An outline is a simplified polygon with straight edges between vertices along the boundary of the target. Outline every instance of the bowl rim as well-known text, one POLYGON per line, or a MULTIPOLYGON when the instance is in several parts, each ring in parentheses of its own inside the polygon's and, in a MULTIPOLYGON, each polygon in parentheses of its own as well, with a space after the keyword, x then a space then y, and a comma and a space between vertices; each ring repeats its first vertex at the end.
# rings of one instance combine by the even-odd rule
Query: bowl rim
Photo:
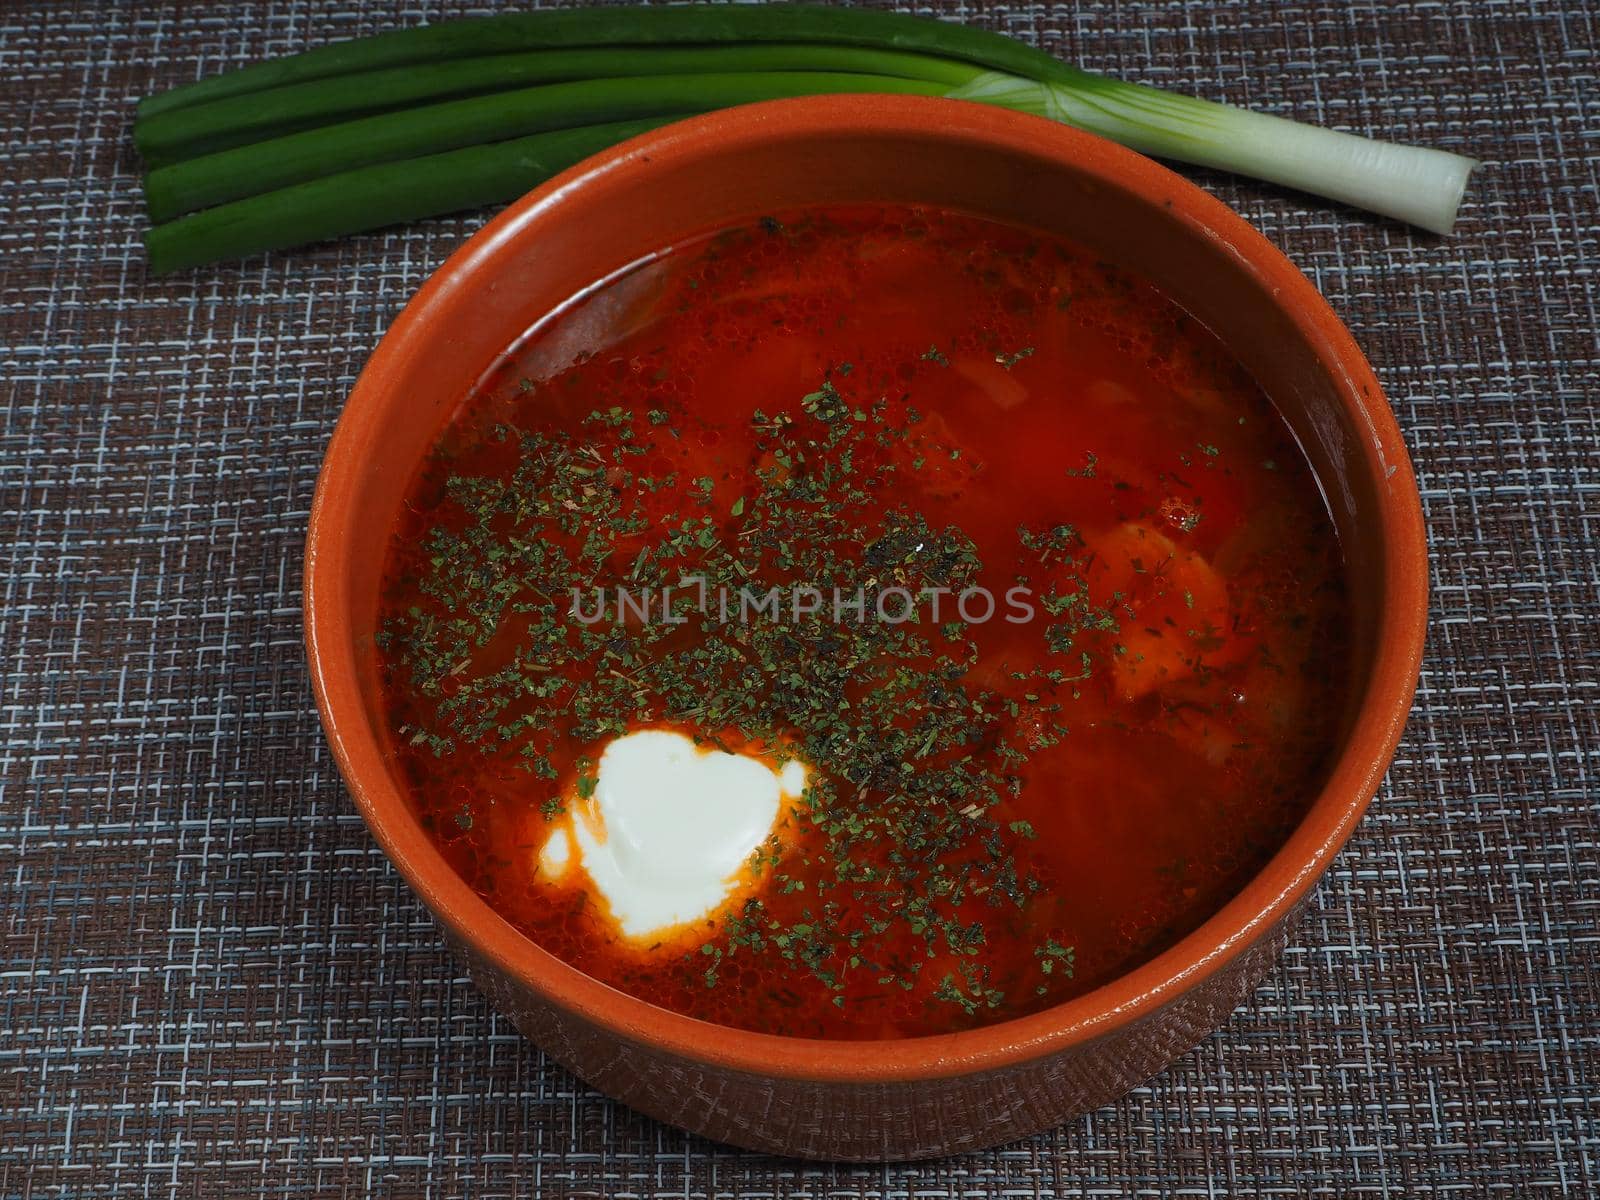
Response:
POLYGON ((386 331, 353 388, 323 460, 309 520, 305 556, 304 633, 317 706, 339 770, 375 840, 456 941, 544 1000, 618 1037, 699 1065, 754 1075, 835 1083, 905 1083, 999 1070, 1099 1039, 1167 1006, 1221 970, 1275 927, 1323 875, 1365 811, 1396 750, 1418 681, 1426 625, 1427 559, 1420 496, 1395 417, 1355 340, 1306 277, 1258 231, 1219 200, 1146 157, 1066 126, 988 106, 928 97, 853 95, 787 99, 723 110, 658 128, 585 160, 522 197, 475 234, 432 274, 386 331), (470 303, 476 270, 594 192, 649 176, 657 161, 712 158, 764 141, 835 136, 939 139, 1071 167, 1109 189, 1163 205, 1197 237, 1220 242, 1273 295, 1317 354, 1355 424, 1372 435, 1359 440, 1377 500, 1384 577, 1375 658, 1367 693, 1327 781, 1293 834, 1236 896, 1174 945, 1131 971, 1064 1003, 1025 1016, 957 1033, 878 1041, 809 1039, 712 1024, 655 1006, 583 974, 549 953, 504 920, 453 871, 412 816, 408 800, 386 771, 381 736, 366 719, 343 579, 342 543, 360 535, 345 514, 361 483, 363 458, 391 406, 393 365, 425 345, 470 303))

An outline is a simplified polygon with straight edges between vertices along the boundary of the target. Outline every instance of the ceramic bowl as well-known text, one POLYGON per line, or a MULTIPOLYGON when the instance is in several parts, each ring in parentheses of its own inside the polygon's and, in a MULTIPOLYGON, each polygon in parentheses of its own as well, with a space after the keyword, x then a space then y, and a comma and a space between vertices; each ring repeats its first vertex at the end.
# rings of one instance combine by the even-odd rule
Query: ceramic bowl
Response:
POLYGON ((312 510, 306 562, 306 639, 320 713, 340 769, 377 842, 433 912, 482 991, 534 1042, 594 1087, 652 1116, 714 1139, 771 1152, 834 1159, 904 1159, 948 1154, 1012 1140, 1104 1104, 1160 1071, 1227 1019, 1277 957, 1297 912, 1362 815, 1392 757, 1412 700, 1423 642, 1427 573, 1419 498, 1400 432, 1366 360, 1322 297, 1288 260, 1224 204, 1145 157, 1040 119, 957 101, 878 96, 793 99, 714 113, 659 129, 580 164, 516 202, 449 258, 397 318, 357 382, 327 453, 312 510), (902 201, 951 207, 1065 236, 1152 280, 1219 335, 1277 403, 1316 469, 1346 554, 1353 597, 1356 699, 1341 721, 1341 748, 1323 788, 1289 841, 1232 901, 1180 942, 1126 975, 1055 1008, 965 1033, 881 1042, 825 1042, 713 1026, 647 1004, 583 975, 524 938, 454 874, 418 825, 385 749, 372 641, 387 532, 434 435, 488 367, 539 317, 615 270, 688 236, 801 204, 902 201))

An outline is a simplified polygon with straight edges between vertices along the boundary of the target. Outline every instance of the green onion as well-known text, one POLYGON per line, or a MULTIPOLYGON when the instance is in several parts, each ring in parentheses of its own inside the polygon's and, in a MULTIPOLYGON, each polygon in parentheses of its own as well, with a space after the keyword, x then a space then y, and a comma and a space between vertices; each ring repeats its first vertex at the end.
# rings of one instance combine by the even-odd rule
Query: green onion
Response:
POLYGON ((723 107, 770 99, 820 93, 894 92, 942 96, 949 85, 920 80, 823 72, 768 72, 764 73, 646 76, 555 84, 403 110, 293 134, 158 168, 146 178, 146 204, 152 220, 161 221, 198 209, 275 190, 345 170, 530 135, 542 131, 723 107))
POLYGON ((1091 132, 1150 155, 1239 173, 1346 203, 1441 234, 1449 234, 1475 160, 1448 152, 1370 139, 1094 75, 1088 84, 1050 83, 990 72, 947 93, 952 98, 975 100, 1041 116, 1091 132))
POLYGON ((1030 77, 1053 78, 1052 72, 1080 73, 1046 54, 998 34, 958 24, 921 19, 885 11, 793 4, 751 5, 693 4, 661 7, 633 6, 550 10, 454 21, 388 32, 274 59, 186 85, 144 100, 138 108, 141 119, 204 102, 325 78, 460 58, 559 48, 808 42, 924 53, 1030 77))
POLYGON ((420 64, 321 79, 185 106, 142 118, 135 125, 135 144, 147 162, 161 165, 305 130, 423 103, 561 82, 635 76, 802 71, 820 71, 919 79, 955 86, 972 80, 981 70, 970 64, 931 56, 848 46, 798 43, 769 45, 672 48, 606 48, 536 51, 420 64))
POLYGON ((664 7, 555 10, 439 24, 328 46, 186 85, 142 102, 134 133, 140 149, 155 166, 146 179, 152 263, 159 270, 291 244, 288 230, 347 232, 454 210, 470 194, 472 205, 506 202, 541 180, 539 164, 567 163, 565 149, 581 145, 596 150, 670 116, 760 100, 826 92, 889 92, 945 96, 1031 113, 1092 132, 1153 155, 1247 174, 1359 206, 1443 234, 1451 230, 1474 160, 1442 151, 1384 143, 1090 74, 995 33, 883 11, 790 5, 687 5, 664 7), (377 178, 400 195, 365 207, 342 202, 336 188, 370 189, 377 178), (461 181, 435 178, 441 162, 459 151, 470 166, 461 181), (267 238, 263 221, 275 212, 284 232, 267 238), (182 237, 198 238, 207 256, 174 245, 182 237))
POLYGON ((606 147, 684 115, 680 113, 650 119, 574 128, 344 172, 204 211, 155 227, 145 237, 152 272, 162 274, 209 262, 330 239, 373 228, 496 203, 523 194, 543 180, 606 147))

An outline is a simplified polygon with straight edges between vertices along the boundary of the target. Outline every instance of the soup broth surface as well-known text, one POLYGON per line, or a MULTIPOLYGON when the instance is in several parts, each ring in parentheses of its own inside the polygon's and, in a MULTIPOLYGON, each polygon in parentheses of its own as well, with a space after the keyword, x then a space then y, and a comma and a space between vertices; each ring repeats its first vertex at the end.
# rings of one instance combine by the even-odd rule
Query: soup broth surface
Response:
MULTIPOLYGON (((724 1025, 809 1037, 888 1038, 943 1033, 1022 1015, 1078 995, 1156 955, 1218 910, 1285 840, 1322 783, 1346 702, 1347 612, 1339 547, 1315 481, 1286 427, 1254 382, 1203 327, 1149 285, 1061 239, 952 212, 863 205, 784 212, 675 247, 585 295, 532 330, 463 402, 412 486, 388 553, 378 648, 395 759, 421 820, 451 864, 505 919, 582 972, 658 1005, 724 1025), (804 780, 727 882, 724 902, 696 919, 631 937, 589 867, 616 830, 600 818, 607 747, 639 731, 676 732, 722 763, 752 760, 804 780)), ((720 836, 719 813, 662 784, 670 839, 653 843, 688 858, 720 836)))

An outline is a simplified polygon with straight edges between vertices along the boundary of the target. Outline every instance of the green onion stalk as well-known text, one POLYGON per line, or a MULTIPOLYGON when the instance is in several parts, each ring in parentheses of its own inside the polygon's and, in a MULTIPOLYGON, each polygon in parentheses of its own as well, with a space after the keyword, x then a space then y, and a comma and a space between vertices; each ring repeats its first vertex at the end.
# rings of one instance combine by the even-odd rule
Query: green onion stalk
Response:
POLYGON ((681 116, 754 101, 823 93, 890 93, 941 96, 1023 111, 1094 133, 1150 155, 1245 174, 1354 205, 1438 233, 1450 233, 1474 160, 1444 151, 1377 141, 1091 74, 1003 36, 965 26, 881 11, 794 5, 689 6, 555 10, 449 22, 339 43, 201 80, 142 101, 133 136, 148 164, 146 198, 153 225, 146 238, 152 269, 159 273, 465 209, 504 203, 592 153, 681 116))

